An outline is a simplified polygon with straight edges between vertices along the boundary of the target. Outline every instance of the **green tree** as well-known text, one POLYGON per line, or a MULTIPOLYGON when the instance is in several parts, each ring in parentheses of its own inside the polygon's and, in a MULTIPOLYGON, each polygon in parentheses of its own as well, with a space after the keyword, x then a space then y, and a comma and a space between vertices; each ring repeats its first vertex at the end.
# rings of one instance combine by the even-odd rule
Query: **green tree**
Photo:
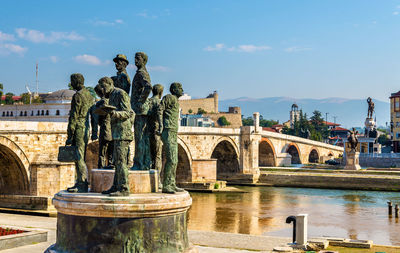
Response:
POLYGON ((197 114, 200 115, 208 113, 204 110, 205 109, 200 108, 198 108, 197 114))
POLYGON ((24 104, 29 104, 30 102, 31 95, 28 93, 23 93, 19 96, 21 96, 21 102, 24 104))
POLYGON ((391 141, 386 134, 381 134, 378 138, 378 140, 377 140, 379 144, 381 144, 383 146, 389 146, 391 145, 391 141))
POLYGON ((89 87, 86 87, 87 91, 88 89, 90 93, 96 100, 97 96, 97 95, 93 87, 88 86, 89 87))
POLYGON ((8 92, 7 94, 6 92, 5 103, 5 104, 10 105, 14 103, 14 101, 12 97, 16 95, 10 92, 8 92))
POLYGON ((246 118, 242 118, 242 125, 245 126, 250 126, 254 125, 254 121, 252 117, 248 117, 246 118))
POLYGON ((189 114, 192 114, 193 112, 192 108, 191 110, 190 108, 188 111, 189 114))
POLYGON ((311 132, 311 139, 318 141, 322 141, 324 139, 328 138, 329 134, 329 132, 328 128, 323 119, 322 116, 321 112, 317 110, 316 109, 313 113, 313 115, 310 119, 311 127, 310 126, 311 132))
POLYGON ((218 124, 221 126, 227 126, 232 124, 227 120, 225 116, 222 116, 218 118, 218 124))
POLYGON ((42 98, 41 100, 40 96, 37 96, 32 99, 32 103, 43 103, 42 98))

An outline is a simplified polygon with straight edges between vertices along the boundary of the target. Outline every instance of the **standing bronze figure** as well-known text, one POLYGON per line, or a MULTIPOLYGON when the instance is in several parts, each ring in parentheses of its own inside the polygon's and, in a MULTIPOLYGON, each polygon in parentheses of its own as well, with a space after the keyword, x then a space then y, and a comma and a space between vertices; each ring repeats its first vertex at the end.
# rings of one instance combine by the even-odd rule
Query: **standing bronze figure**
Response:
POLYGON ((158 112, 158 119, 159 125, 158 134, 160 134, 163 142, 163 148, 165 152, 166 160, 165 166, 163 172, 163 180, 162 193, 171 193, 180 192, 184 190, 177 187, 176 184, 176 172, 178 161, 178 150, 177 135, 179 124, 179 104, 178 99, 183 93, 182 85, 176 82, 171 84, 170 89, 171 94, 164 96, 160 104, 158 112))
POLYGON ((131 170, 149 170, 151 167, 150 140, 149 139, 148 118, 149 104, 148 97, 152 89, 150 78, 145 66, 147 62, 148 58, 146 54, 142 52, 135 53, 135 63, 137 70, 132 82, 131 104, 132 108, 135 113, 134 127, 135 145, 134 164, 131 170))
POLYGON ((115 66, 117 70, 117 75, 112 77, 111 77, 114 83, 114 86, 117 88, 123 89, 128 95, 130 91, 130 85, 131 87, 129 75, 127 73, 126 68, 129 64, 129 62, 124 54, 119 54, 112 60, 115 62, 115 66))
POLYGON ((71 107, 69 114, 66 145, 76 146, 78 148, 79 158, 75 163, 76 171, 76 181, 75 185, 67 189, 68 192, 88 192, 88 173, 85 161, 86 149, 89 138, 89 110, 94 103, 94 98, 84 86, 84 79, 83 75, 79 73, 75 73, 70 76, 71 86, 77 92, 72 96, 71 107))
POLYGON ((114 147, 113 151, 113 155, 115 170, 114 178, 112 188, 101 193, 105 194, 110 194, 110 196, 125 196, 129 195, 129 186, 128 175, 129 171, 127 166, 127 162, 130 142, 133 140, 132 129, 132 120, 134 113, 131 108, 129 96, 124 90, 114 87, 112 79, 108 77, 104 77, 99 80, 99 85, 105 97, 109 97, 109 105, 105 105, 102 107, 104 111, 110 115, 111 121, 112 138, 114 147))
POLYGON ((350 151, 352 152, 356 152, 356 148, 358 144, 358 140, 356 136, 357 132, 358 133, 355 129, 356 128, 352 128, 352 132, 351 130, 348 130, 350 134, 348 138, 348 142, 350 143, 350 149, 351 147, 350 151))
POLYGON ((372 118, 374 111, 374 102, 372 102, 372 100, 369 96, 367 99, 368 107, 368 111, 367 118, 372 118))

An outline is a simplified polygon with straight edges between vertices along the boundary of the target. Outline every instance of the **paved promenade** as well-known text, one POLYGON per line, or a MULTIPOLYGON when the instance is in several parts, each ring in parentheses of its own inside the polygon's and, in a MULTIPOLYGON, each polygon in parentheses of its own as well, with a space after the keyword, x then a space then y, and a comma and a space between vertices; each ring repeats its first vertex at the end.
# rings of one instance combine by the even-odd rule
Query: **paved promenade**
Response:
MULTIPOLYGON (((189 231, 189 239, 191 243, 195 245, 200 253, 251 253, 255 251, 258 252, 272 252, 273 247, 286 244, 286 243, 290 242, 290 238, 259 236, 216 232, 204 231, 189 231)), ((57 218, 14 214, 0 213, 0 226, 5 225, 23 227, 48 230, 48 241, 41 243, 19 247, 2 251, 2 253, 43 253, 45 249, 56 242, 56 226, 57 218)))

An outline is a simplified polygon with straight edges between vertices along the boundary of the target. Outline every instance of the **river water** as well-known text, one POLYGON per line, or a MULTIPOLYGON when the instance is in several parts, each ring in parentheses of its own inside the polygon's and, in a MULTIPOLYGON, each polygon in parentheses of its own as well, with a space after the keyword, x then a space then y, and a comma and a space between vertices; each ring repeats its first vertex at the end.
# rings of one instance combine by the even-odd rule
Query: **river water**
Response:
POLYGON ((400 220, 393 217, 388 217, 387 201, 400 204, 400 193, 396 192, 337 190, 301 188, 267 187, 237 187, 245 192, 217 193, 191 193, 193 203, 189 212, 188 223, 189 229, 260 235, 268 235, 288 237, 292 237, 292 224, 285 224, 286 216, 308 213, 308 231, 309 237, 329 236, 356 239, 373 240, 374 244, 400 245, 400 220))

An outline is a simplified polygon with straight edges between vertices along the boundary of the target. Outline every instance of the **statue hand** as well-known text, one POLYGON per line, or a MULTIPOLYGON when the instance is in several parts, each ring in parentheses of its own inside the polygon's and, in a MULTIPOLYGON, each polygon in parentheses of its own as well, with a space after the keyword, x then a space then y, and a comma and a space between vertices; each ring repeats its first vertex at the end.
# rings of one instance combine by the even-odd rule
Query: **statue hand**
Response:
POLYGON ((68 145, 72 145, 72 139, 67 139, 65 145, 67 146, 68 145))

